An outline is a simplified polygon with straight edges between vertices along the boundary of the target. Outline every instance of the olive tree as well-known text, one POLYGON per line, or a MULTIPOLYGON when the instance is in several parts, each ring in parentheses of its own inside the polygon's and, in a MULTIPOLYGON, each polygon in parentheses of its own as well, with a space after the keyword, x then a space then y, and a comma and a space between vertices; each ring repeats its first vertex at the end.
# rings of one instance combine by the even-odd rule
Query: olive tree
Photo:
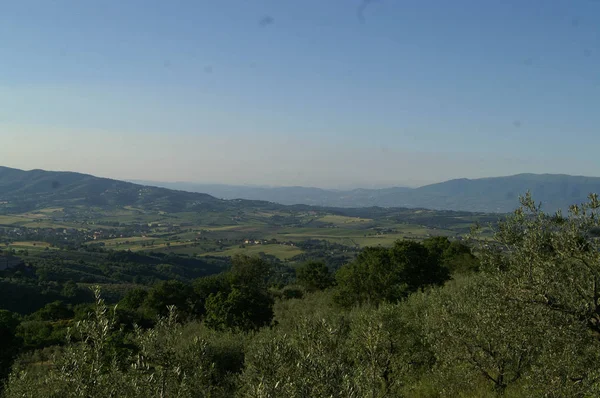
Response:
POLYGON ((117 330, 115 311, 105 305, 96 289, 96 306, 89 319, 77 323, 73 334, 78 340, 69 340, 63 350, 54 358, 52 366, 42 370, 31 367, 14 370, 10 377, 5 394, 6 398, 19 397, 54 397, 58 398, 117 397, 178 397, 182 398, 203 397, 229 397, 233 392, 223 386, 232 384, 226 374, 215 365, 215 359, 222 350, 199 336, 184 335, 184 326, 178 322, 175 307, 169 307, 167 316, 159 318, 154 328, 146 330, 136 327, 130 341, 134 352, 118 355, 113 349, 111 340, 117 330))
MULTIPOLYGON (((501 329, 505 332, 497 337, 503 339, 511 336, 512 346, 521 339, 526 356, 517 363, 522 364, 528 358, 530 375, 534 374, 540 385, 550 385, 558 390, 574 388, 593 395, 600 379, 597 368, 588 364, 596 362, 600 332, 600 241, 597 234, 600 229, 600 202, 597 195, 591 194, 587 203, 571 206, 567 214, 548 214, 542 210, 542 206, 534 201, 529 193, 520 199, 520 207, 499 224, 493 239, 478 240, 482 269, 482 277, 489 280, 478 289, 473 289, 462 295, 464 313, 470 325, 487 325, 488 330, 481 333, 486 339, 491 338, 501 329), (476 320, 487 313, 491 317, 485 322, 476 320), (481 308, 483 302, 488 308, 481 308), (472 301, 479 296, 480 301, 472 301), (535 336, 545 336, 541 340, 535 336)), ((462 312, 456 310, 445 319, 456 322, 462 312)), ((515 367, 514 356, 511 356, 514 370, 508 379, 523 375, 515 367)), ((444 329, 448 331, 453 329, 449 326, 444 329)))

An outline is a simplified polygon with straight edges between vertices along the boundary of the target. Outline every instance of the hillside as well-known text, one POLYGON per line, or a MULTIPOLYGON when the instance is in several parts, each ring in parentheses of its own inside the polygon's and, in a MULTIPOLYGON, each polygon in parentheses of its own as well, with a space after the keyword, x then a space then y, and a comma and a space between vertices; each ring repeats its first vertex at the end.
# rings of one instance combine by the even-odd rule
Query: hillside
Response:
POLYGON ((96 177, 79 173, 36 170, 28 171, 0 167, 0 204, 0 211, 7 212, 24 211, 55 206, 95 206, 100 207, 129 206, 173 212, 206 209, 218 211, 231 210, 245 207, 278 209, 276 204, 318 206, 330 208, 393 207, 480 212, 491 212, 504 213, 513 210, 518 205, 518 196, 529 190, 536 201, 541 201, 546 211, 567 210, 569 205, 585 201, 588 194, 600 192, 600 178, 579 176, 544 174, 521 174, 512 176, 475 179, 457 179, 416 188, 398 187, 379 189, 330 190, 318 188, 296 187, 265 187, 183 183, 178 182, 168 183, 141 181, 140 184, 96 177), (241 203, 231 199, 243 199, 241 203))
POLYGON ((0 208, 8 209, 10 212, 31 210, 40 207, 46 207, 70 205, 75 206, 79 205, 104 207, 109 206, 139 206, 151 209, 158 209, 168 211, 180 211, 193 207, 221 207, 224 202, 207 194, 177 191, 156 187, 149 187, 136 184, 72 172, 58 172, 38 170, 26 171, 4 167, 0 167, 0 203, 5 202, 0 208))
POLYGON ((536 201, 541 202, 545 211, 567 210, 570 205, 586 201, 587 196, 591 193, 600 193, 600 177, 591 177, 549 174, 520 174, 515 176, 475 179, 458 179, 422 187, 411 192, 411 204, 417 201, 424 207, 493 212, 505 212, 513 210, 517 203, 517 198, 529 190, 536 201))
POLYGON ((133 181, 145 185, 195 192, 204 192, 221 199, 238 199, 261 200, 287 205, 303 204, 313 206, 336 207, 370 207, 374 206, 391 207, 386 199, 390 195, 405 193, 411 191, 411 188, 403 187, 398 187, 382 189, 365 189, 361 188, 350 190, 333 190, 311 187, 292 186, 288 187, 275 187, 243 186, 219 184, 206 184, 182 182, 166 182, 144 181, 133 181))
POLYGON ((457 179, 416 188, 397 187, 380 189, 329 190, 317 188, 293 187, 258 187, 206 184, 145 182, 149 185, 207 193, 220 198, 229 199, 239 198, 270 201, 286 205, 301 204, 331 207, 369 207, 373 206, 390 207, 425 208, 440 210, 446 210, 505 213, 512 210, 518 205, 518 197, 526 192, 531 191, 536 201, 541 201, 545 210, 552 211, 559 209, 566 210, 571 204, 585 201, 588 194, 600 192, 600 178, 579 176, 544 174, 521 174, 512 176, 475 179, 457 179))

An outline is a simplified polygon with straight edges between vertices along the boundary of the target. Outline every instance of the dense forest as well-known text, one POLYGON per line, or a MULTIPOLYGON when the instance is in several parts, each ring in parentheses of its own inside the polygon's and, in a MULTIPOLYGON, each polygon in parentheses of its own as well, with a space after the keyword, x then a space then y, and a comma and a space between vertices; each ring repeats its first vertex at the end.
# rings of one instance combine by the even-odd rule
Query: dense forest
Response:
MULTIPOLYGON (((0 311, 0 373, 4 397, 380 397, 515 396, 540 397, 597 396, 600 392, 600 375, 595 364, 600 358, 600 253, 598 249, 600 199, 592 194, 588 203, 571 207, 569 214, 546 214, 528 194, 515 212, 497 225, 493 237, 478 235, 476 227, 468 239, 460 241, 437 236, 420 241, 398 240, 393 246, 364 248, 355 258, 335 271, 320 261, 311 261, 289 268, 266 257, 236 256, 229 265, 215 263, 211 272, 179 275, 176 260, 155 259, 153 255, 103 253, 106 268, 148 262, 148 267, 139 266, 140 286, 117 294, 65 278, 64 283, 34 283, 46 304, 28 313, 25 294, 21 299, 24 307, 0 311), (153 260, 164 264, 160 272, 151 266, 153 260)), ((4 270, 4 281, 33 279, 25 265, 4 270)))

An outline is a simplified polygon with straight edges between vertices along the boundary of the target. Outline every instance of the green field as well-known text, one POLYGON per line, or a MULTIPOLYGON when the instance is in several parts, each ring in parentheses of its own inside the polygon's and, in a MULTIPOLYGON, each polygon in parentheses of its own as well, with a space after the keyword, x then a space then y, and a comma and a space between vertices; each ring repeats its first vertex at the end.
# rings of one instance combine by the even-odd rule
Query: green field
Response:
POLYGON ((51 245, 50 244, 46 242, 34 241, 18 241, 20 242, 15 242, 10 245, 11 247, 26 248, 31 248, 35 247, 42 248, 50 247, 51 245))
POLYGON ((190 245, 193 242, 181 241, 169 241, 165 239, 157 237, 130 237, 126 238, 117 238, 111 239, 90 241, 88 244, 94 244, 103 243, 105 248, 120 250, 129 250, 133 251, 150 250, 157 250, 170 248, 173 249, 177 247, 190 245))
POLYGON ((79 228, 82 226, 77 223, 68 223, 55 220, 44 214, 28 213, 12 215, 0 215, 0 225, 7 226, 35 228, 79 228))
POLYGON ((152 241, 156 241, 157 239, 149 237, 130 237, 126 238, 117 238, 102 240, 97 240, 93 243, 103 243, 107 246, 117 246, 123 244, 140 244, 141 242, 152 241))
MULTIPOLYGON (((478 217, 467 213, 450 214, 426 210, 392 209, 358 210, 329 212, 325 210, 305 210, 299 211, 276 208, 272 210, 248 208, 234 210, 168 212, 129 206, 119 207, 57 206, 33 210, 20 214, 0 215, 0 225, 12 228, 43 229, 56 229, 52 242, 54 247, 69 242, 75 230, 80 231, 77 239, 84 247, 99 246, 107 250, 153 251, 191 256, 231 256, 237 254, 252 254, 264 253, 285 260, 304 253, 309 257, 318 254, 314 241, 322 241, 337 245, 335 255, 345 256, 367 246, 392 246, 395 241, 405 239, 422 240, 432 236, 442 235, 451 237, 465 233, 478 217), (100 230, 106 231, 103 239, 92 239, 94 232, 100 230), (258 241, 262 244, 245 244, 246 241, 258 241), (106 239, 107 233, 117 237, 106 239), (305 253, 297 245, 307 248, 305 253)), ((32 238, 30 243, 18 237, 8 244, 17 249, 43 250, 50 244, 43 242, 44 238, 32 238)))
POLYGON ((202 254, 205 256, 225 256, 230 257, 238 254, 251 255, 258 255, 259 253, 263 253, 274 256, 282 260, 288 259, 303 253, 303 251, 297 247, 278 244, 260 244, 256 245, 248 245, 244 247, 235 246, 222 251, 211 252, 202 254))
POLYGON ((357 217, 351 217, 336 215, 326 215, 316 220, 323 222, 335 224, 337 225, 344 224, 370 222, 374 221, 372 219, 368 219, 357 217))
POLYGON ((28 217, 27 217, 20 215, 0 215, 0 225, 19 225, 19 226, 31 223, 31 222, 35 221, 35 219, 28 217))

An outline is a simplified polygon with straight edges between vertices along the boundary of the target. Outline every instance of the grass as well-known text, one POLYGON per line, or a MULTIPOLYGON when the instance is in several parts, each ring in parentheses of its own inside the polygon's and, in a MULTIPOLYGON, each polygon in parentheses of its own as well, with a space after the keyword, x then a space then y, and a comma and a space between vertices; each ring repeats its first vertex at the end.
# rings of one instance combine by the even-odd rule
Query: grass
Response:
POLYGON ((0 225, 22 225, 20 224, 28 223, 32 221, 31 219, 16 215, 0 215, 0 225))
POLYGON ((64 229, 73 228, 78 229, 82 229, 82 226, 80 224, 72 223, 56 222, 46 219, 41 220, 37 220, 24 226, 31 228, 50 228, 57 229, 61 228, 64 229))
POLYGON ((244 228, 248 229, 248 225, 229 225, 225 226, 221 226, 217 227, 212 226, 200 227, 201 230, 205 230, 213 232, 216 231, 222 231, 239 230, 244 228))
POLYGON ((97 240, 92 243, 104 243, 106 247, 107 246, 114 246, 122 244, 132 243, 136 243, 148 241, 152 241, 161 240, 149 237, 128 237, 126 238, 117 238, 101 240, 97 240))
POLYGON ((64 212, 64 208, 60 207, 55 207, 57 208, 48 208, 37 210, 37 212, 45 214, 63 213, 64 212))
POLYGON ((390 246, 397 240, 401 240, 407 237, 418 239, 423 239, 432 235, 454 235, 455 231, 429 228, 413 224, 399 224, 384 226, 396 232, 390 232, 380 233, 371 228, 357 228, 360 222, 354 222, 331 228, 287 228, 276 233, 273 237, 279 240, 301 241, 308 239, 320 239, 344 245, 364 247, 369 246, 390 246))
POLYGON ((175 252, 179 250, 179 248, 184 248, 193 245, 193 242, 183 241, 169 241, 162 239, 155 239, 151 238, 148 240, 156 242, 153 246, 147 243, 144 247, 141 241, 136 242, 134 241, 129 241, 129 243, 123 243, 118 245, 108 246, 120 250, 143 251, 171 251, 175 252))
POLYGON ((329 223, 337 225, 355 223, 367 222, 371 222, 374 220, 364 218, 356 217, 352 217, 336 215, 326 215, 318 219, 315 221, 319 221, 329 223))
MULTIPOLYGON (((139 224, 161 224, 143 232, 139 231, 136 237, 107 239, 89 242, 91 244, 103 243, 108 249, 140 251, 160 251, 191 255, 231 256, 240 253, 251 255, 263 252, 285 260, 302 253, 298 247, 278 244, 248 245, 241 249, 237 243, 249 239, 267 240, 274 239, 280 242, 299 242, 311 239, 319 239, 352 247, 381 246, 391 246, 398 239, 424 239, 429 236, 442 235, 453 236, 460 232, 464 233, 466 227, 471 225, 471 219, 476 220, 475 216, 457 217, 446 224, 446 230, 420 225, 421 217, 428 222, 435 216, 436 212, 419 210, 400 215, 382 216, 375 215, 371 218, 356 217, 328 214, 324 211, 307 213, 278 211, 214 212, 210 211, 170 213, 139 209, 134 207, 122 207, 114 209, 84 207, 80 208, 69 208, 67 212, 61 208, 46 208, 23 214, 0 215, 0 225, 15 227, 42 228, 113 229, 112 223, 118 222, 122 225, 117 230, 127 225, 139 228, 139 224), (269 219, 275 215, 296 217, 287 225, 269 219), (61 220, 65 214, 80 221, 76 223, 61 220), (223 250, 218 249, 223 244, 232 245, 223 250)), ((16 242, 13 246, 31 250, 47 248, 44 242, 16 242)))
POLYGON ((51 246, 50 244, 46 242, 36 241, 19 241, 21 242, 17 242, 11 243, 11 247, 25 247, 29 248, 34 247, 46 248, 51 246))
POLYGON ((257 255, 262 252, 269 255, 272 255, 282 260, 289 259, 304 252, 298 247, 278 244, 266 244, 264 245, 248 245, 243 248, 237 246, 233 246, 225 250, 206 253, 202 254, 202 256, 221 256, 230 257, 238 254, 253 255, 257 255))
POLYGON ((41 215, 29 214, 24 214, 22 215, 0 215, 0 225, 6 225, 18 227, 43 228, 70 228, 75 226, 73 225, 68 225, 65 223, 57 223, 46 217, 41 215))
POLYGON ((91 241, 87 244, 93 244, 104 243, 105 247, 110 248, 117 248, 120 250, 129 250, 133 251, 150 250, 171 248, 181 246, 190 245, 192 242, 180 241, 169 241, 163 238, 151 237, 128 237, 126 238, 117 238, 91 241), (147 244, 154 241, 154 245, 147 244), (143 242, 147 245, 142 246, 143 242))
POLYGON ((46 219, 49 217, 45 214, 40 213, 42 212, 31 212, 27 213, 24 213, 20 215, 21 217, 29 219, 46 219))

